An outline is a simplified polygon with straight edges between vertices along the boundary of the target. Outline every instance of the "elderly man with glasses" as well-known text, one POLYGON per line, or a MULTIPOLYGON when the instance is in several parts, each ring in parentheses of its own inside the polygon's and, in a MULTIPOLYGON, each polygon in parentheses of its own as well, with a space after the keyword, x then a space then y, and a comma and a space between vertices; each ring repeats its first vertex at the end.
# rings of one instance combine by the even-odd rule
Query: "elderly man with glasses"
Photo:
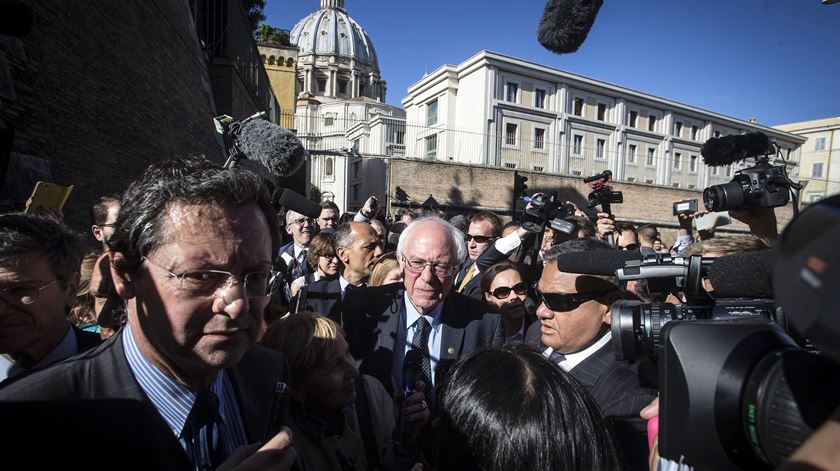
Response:
POLYGON ((100 341, 98 334, 83 331, 72 325, 66 319, 69 307, 74 303, 79 283, 79 275, 82 253, 80 238, 60 223, 47 218, 24 214, 0 214, 0 355, 0 381, 31 369, 47 366, 98 345, 100 341))
POLYGON ((647 469, 646 422, 638 415, 656 396, 656 391, 648 386, 640 371, 640 364, 629 365, 614 358, 611 337, 611 303, 625 296, 613 277, 568 273, 559 270, 557 260, 567 253, 590 251, 611 251, 615 249, 608 244, 592 237, 565 242, 549 249, 544 256, 546 262, 539 281, 537 294, 540 302, 537 312, 538 321, 526 336, 526 341, 535 337, 533 330, 537 329, 542 345, 546 347, 545 356, 576 378, 592 396, 605 419, 612 422, 627 469, 647 469))
POLYGON ((83 406, 98 416, 107 412, 110 420, 95 430, 85 430, 86 423, 66 424, 61 415, 39 418, 45 431, 97 437, 97 448, 119 458, 113 466, 149 469, 213 469, 247 462, 260 470, 274 465, 287 470, 294 452, 278 450, 291 441, 287 433, 272 434, 284 420, 281 406, 272 414, 288 370, 282 354, 254 345, 271 291, 273 253, 277 253, 279 238, 272 224, 275 212, 261 179, 247 170, 225 169, 200 157, 155 163, 127 189, 114 234, 108 241, 114 287, 119 296, 129 300, 127 325, 98 348, 0 388, 1 401, 71 401, 68 414, 83 406), (260 454, 257 443, 271 439, 260 454))
POLYGON ((484 347, 502 345, 498 314, 488 313, 485 304, 453 291, 454 277, 467 253, 462 233, 446 221, 436 218, 422 218, 411 223, 401 234, 397 250, 397 257, 404 274, 404 283, 358 289, 348 293, 344 301, 344 319, 352 353, 359 364, 360 372, 378 378, 391 393, 407 388, 403 376, 403 364, 408 351, 417 350, 420 356, 418 375, 429 389, 440 385, 447 368, 458 359, 484 347))

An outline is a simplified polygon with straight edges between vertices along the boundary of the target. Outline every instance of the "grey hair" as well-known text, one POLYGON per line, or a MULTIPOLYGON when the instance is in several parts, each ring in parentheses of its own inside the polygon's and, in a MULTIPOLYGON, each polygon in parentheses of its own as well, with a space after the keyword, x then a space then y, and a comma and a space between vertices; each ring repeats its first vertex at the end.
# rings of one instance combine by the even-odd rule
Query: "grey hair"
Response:
POLYGON ((235 208, 253 205, 259 207, 269 228, 272 244, 272 254, 277 254, 280 239, 275 223, 276 211, 271 204, 267 187, 262 179, 252 172, 238 167, 227 169, 202 157, 188 157, 152 163, 142 175, 130 184, 124 195, 114 234, 107 242, 112 251, 123 253, 125 268, 132 272, 140 263, 142 257, 166 242, 166 221, 169 216, 167 209, 172 205, 213 205, 225 208, 235 208))
POLYGON ((350 222, 346 222, 341 224, 336 228, 335 233, 335 247, 338 248, 338 247, 347 248, 351 247, 353 242, 352 233, 352 228, 350 222))
MULTIPOLYGON (((52 271, 62 284, 67 282, 74 274, 79 272, 83 255, 83 245, 81 236, 64 225, 49 218, 22 213, 0 214, 0 259, 32 252, 40 252, 47 258, 52 271)), ((6 260, 0 260, 4 265, 6 260)))
POLYGON ((463 232, 445 220, 436 216, 432 216, 415 219, 401 232, 396 251, 398 260, 402 258, 406 247, 407 241, 419 225, 427 223, 434 223, 444 229, 448 236, 450 245, 453 249, 452 254, 458 264, 462 263, 466 258, 468 254, 463 232))

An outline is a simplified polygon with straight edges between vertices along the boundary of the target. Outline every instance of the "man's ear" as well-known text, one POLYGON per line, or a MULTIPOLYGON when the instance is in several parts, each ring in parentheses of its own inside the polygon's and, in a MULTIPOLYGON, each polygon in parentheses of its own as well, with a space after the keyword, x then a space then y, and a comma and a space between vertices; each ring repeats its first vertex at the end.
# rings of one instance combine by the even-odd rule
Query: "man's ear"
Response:
POLYGON ((341 262, 346 266, 349 261, 349 257, 347 253, 347 249, 344 247, 337 247, 336 250, 336 254, 341 262))
POLYGON ((134 297, 135 293, 135 288, 133 282, 134 278, 133 274, 129 274, 126 268, 126 259, 122 253, 112 251, 109 255, 111 276, 114 288, 118 295, 124 299, 130 299, 134 297))
POLYGON ((290 235, 294 235, 292 233, 292 226, 290 225, 286 225, 285 227, 284 225, 285 232, 290 235))
POLYGON ((103 239, 102 230, 100 226, 96 225, 92 225, 91 227, 91 231, 93 234, 96 240, 101 242, 103 239))

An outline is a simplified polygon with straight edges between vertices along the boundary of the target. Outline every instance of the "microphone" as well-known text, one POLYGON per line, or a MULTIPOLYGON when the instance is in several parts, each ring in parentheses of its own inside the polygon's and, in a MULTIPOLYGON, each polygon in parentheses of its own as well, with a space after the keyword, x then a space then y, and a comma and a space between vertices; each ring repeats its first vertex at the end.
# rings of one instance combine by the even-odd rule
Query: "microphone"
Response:
MULTIPOLYGON (((405 401, 414 391, 415 384, 419 378, 422 370, 423 353, 419 350, 412 347, 405 355, 402 374, 402 387, 405 392, 401 403, 400 404, 397 422, 398 428, 395 440, 398 450, 405 454, 408 441, 405 429, 405 401)), ((427 390, 430 390, 432 385, 426 385, 427 390)))
POLYGON ((319 217, 321 212, 321 208, 319 204, 289 189, 277 188, 272 199, 276 203, 301 214, 308 217, 315 219, 319 217))
POLYGON ((763 133, 759 132, 753 132, 744 134, 727 136, 716 138, 711 138, 704 143, 701 149, 701 154, 706 164, 712 166, 723 166, 755 156, 771 154, 775 153, 775 147, 769 137, 763 133))
POLYGON ((245 121, 234 134, 233 138, 238 144, 240 150, 245 157, 260 162, 276 177, 287 177, 292 175, 302 166, 305 161, 307 153, 302 144, 295 134, 290 131, 263 119, 253 119, 245 121))
POLYGON ((755 251, 730 255, 718 258, 709 266, 709 277, 714 288, 714 298, 725 298, 773 298, 773 291, 771 283, 772 264, 770 250, 755 251))
POLYGON ((585 39, 595 20, 596 16, 604 0, 548 0, 538 26, 537 37, 540 44, 544 47, 558 54, 576 52, 585 39))
POLYGON ((600 250, 595 251, 573 252, 560 255, 557 259, 557 266, 559 271, 570 273, 609 276, 615 276, 618 269, 624 268, 626 262, 636 260, 644 260, 643 256, 639 251, 600 250))

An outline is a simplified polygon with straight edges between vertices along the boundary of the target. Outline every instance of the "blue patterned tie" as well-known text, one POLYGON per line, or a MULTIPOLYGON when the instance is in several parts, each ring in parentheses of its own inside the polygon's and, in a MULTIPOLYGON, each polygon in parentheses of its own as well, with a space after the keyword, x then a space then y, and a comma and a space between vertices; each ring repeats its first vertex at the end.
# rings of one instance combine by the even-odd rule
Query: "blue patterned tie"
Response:
POLYGON ((431 330, 431 325, 425 317, 421 315, 416 323, 415 331, 412 342, 412 348, 419 350, 422 354, 423 358, 421 368, 422 368, 420 378, 426 385, 426 391, 430 391, 432 387, 432 381, 430 357, 428 342, 431 330))

